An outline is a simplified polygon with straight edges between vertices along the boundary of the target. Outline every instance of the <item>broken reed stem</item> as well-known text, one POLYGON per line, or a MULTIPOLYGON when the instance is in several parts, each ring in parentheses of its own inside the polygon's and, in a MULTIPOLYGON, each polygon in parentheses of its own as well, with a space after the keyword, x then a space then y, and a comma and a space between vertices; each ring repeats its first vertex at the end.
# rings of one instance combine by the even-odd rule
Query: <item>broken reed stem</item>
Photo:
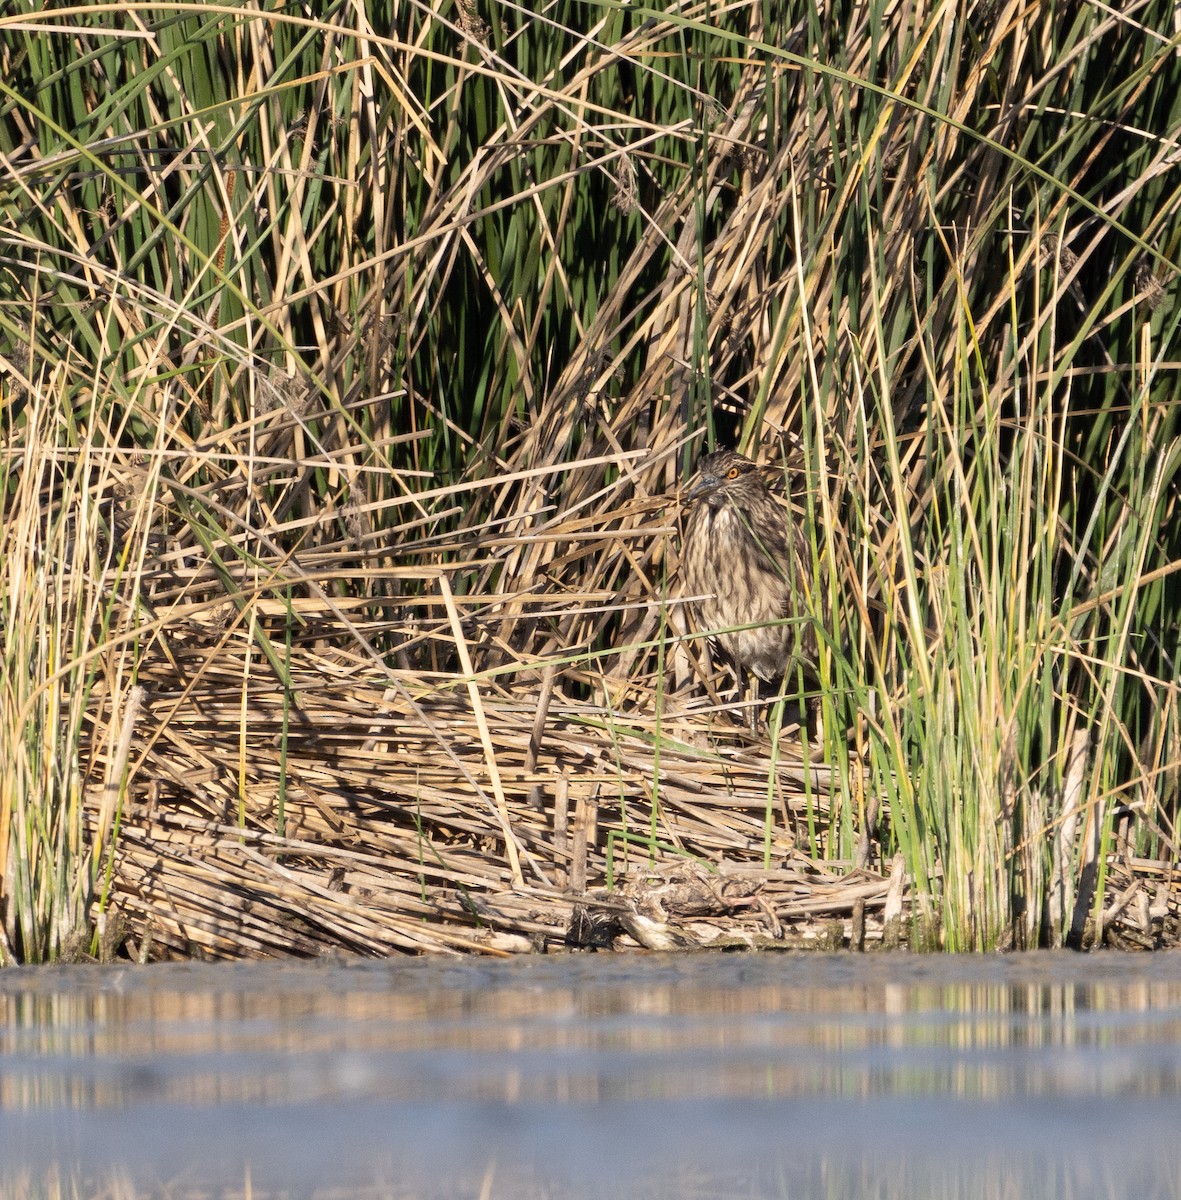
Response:
POLYGON ((902 925, 907 878, 905 856, 900 852, 895 854, 892 861, 890 877, 883 912, 883 938, 886 948, 895 948, 902 942, 902 925))
POLYGON ((94 862, 98 862, 101 856, 102 848, 111 826, 122 789, 123 779, 134 731, 146 699, 146 689, 138 685, 132 687, 129 691, 114 755, 104 787, 95 834, 94 862))
MULTIPOLYGON (((550 705, 553 694, 557 665, 551 662, 545 668, 542 674, 539 703, 530 736, 525 763, 525 771, 531 774, 536 771, 538 756, 542 743, 550 705)), ((530 804, 540 812, 544 810, 544 790, 540 784, 534 784, 530 793, 530 804)))
MULTIPOLYGON (((1104 820, 1104 803, 1100 800, 1089 807, 1080 856, 1079 876, 1067 945, 1076 948, 1082 947, 1087 915, 1094 900, 1102 864, 1100 860, 1104 820)), ((1095 944, 1102 944, 1103 911, 1101 907, 1096 913, 1095 944)), ((1085 760, 1086 738, 1078 755, 1085 760)))
POLYGON ((488 726, 465 637, 462 630, 459 614, 449 582, 445 575, 439 575, 440 592, 448 617, 483 749, 490 782, 495 800, 496 814, 503 833, 514 886, 520 888, 524 886, 516 840, 511 827, 507 803, 488 726))
POLYGON ((1061 817, 1055 848, 1055 854, 1050 888, 1048 921, 1053 945, 1057 948, 1063 946, 1066 936, 1065 916, 1069 912, 1073 913, 1074 890, 1071 875, 1071 865, 1080 810, 1089 734, 1085 729, 1077 729, 1072 736, 1063 790, 1061 817))

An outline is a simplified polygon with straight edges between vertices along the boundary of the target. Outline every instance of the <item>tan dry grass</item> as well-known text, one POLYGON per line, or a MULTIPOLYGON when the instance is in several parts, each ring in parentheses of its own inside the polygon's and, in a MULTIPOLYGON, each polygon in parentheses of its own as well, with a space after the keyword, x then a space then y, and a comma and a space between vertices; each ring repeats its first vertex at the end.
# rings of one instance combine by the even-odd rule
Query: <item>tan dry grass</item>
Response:
MULTIPOLYGON (((880 876, 810 862, 808 816, 824 829, 830 775, 788 753, 776 764, 736 726, 687 701, 623 710, 565 696, 567 673, 556 671, 545 722, 537 723, 542 683, 473 684, 484 726, 458 676, 426 683, 416 671, 380 671, 357 653, 302 651, 291 681, 299 705, 290 712, 281 821, 283 693, 261 661, 244 672, 244 658, 215 643, 158 656, 139 676, 153 698, 139 730, 140 748, 119 831, 110 909, 119 913, 139 953, 207 953, 219 955, 440 950, 519 950, 563 943, 576 906, 588 906, 597 921, 622 913, 624 929, 637 913, 696 945, 724 934, 768 940, 819 917, 848 915, 859 898, 873 909, 885 903, 887 884, 880 876), (657 880, 679 884, 672 899, 645 882, 651 865, 657 880), (770 869, 764 871, 769 780, 771 784, 770 869), (653 800, 654 742, 660 737, 660 785, 653 800), (653 851, 618 837, 625 831, 660 845, 653 851), (602 889, 609 872, 625 886, 610 896, 602 889)), ((641 940, 658 945, 659 928, 641 940)))

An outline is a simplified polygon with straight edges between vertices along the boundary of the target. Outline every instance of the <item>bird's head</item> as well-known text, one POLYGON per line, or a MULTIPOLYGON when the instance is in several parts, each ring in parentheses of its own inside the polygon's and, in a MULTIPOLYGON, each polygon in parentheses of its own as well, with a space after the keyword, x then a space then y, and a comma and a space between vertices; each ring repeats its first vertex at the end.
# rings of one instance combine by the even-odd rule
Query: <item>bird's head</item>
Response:
POLYGON ((701 500, 716 509, 725 504, 728 496, 739 496, 750 489, 764 490, 764 486, 754 463, 746 457, 731 450, 721 450, 701 456, 686 500, 690 503, 701 500))

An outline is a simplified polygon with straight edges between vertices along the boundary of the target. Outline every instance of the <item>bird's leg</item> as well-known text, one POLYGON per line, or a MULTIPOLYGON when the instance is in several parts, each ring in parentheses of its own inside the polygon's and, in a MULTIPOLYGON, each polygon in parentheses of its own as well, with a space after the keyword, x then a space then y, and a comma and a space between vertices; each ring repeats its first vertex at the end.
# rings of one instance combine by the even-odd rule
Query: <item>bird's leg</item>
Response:
POLYGON ((824 730, 822 701, 819 695, 813 695, 808 697, 805 704, 807 733, 809 741, 814 745, 819 745, 823 742, 824 730))
POLYGON ((748 680, 748 690, 753 692, 754 702, 749 711, 749 725, 752 735, 757 737, 760 731, 760 720, 762 704, 762 680, 751 672, 746 672, 748 680))

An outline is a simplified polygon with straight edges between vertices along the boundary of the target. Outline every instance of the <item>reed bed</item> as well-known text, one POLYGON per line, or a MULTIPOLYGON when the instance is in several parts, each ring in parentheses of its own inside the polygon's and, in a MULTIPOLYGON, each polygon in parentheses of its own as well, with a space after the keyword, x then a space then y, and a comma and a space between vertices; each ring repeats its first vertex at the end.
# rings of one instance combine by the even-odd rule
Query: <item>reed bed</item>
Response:
POLYGON ((785 761, 777 774, 764 753, 741 744, 694 745, 709 729, 702 720, 668 711, 664 730, 654 732, 654 720, 554 698, 540 745, 532 737, 538 693, 481 701, 494 755, 496 787, 471 709, 463 699, 400 697, 401 687, 358 683, 359 664, 300 679, 299 731, 288 737, 285 769, 279 763, 283 696, 251 692, 246 779, 225 779, 217 748, 239 739, 242 711, 216 678, 192 696, 191 718, 172 716, 136 773, 148 792, 124 805, 107 921, 141 953, 314 954, 333 949, 372 954, 422 950, 507 952, 628 942, 655 948, 780 944, 794 930, 802 942, 815 938, 820 917, 850 923, 857 900, 880 917, 889 881, 848 864, 817 862, 807 820, 823 823, 826 772, 812 768, 806 798, 799 764, 785 761), (653 737, 662 738, 659 786, 653 803, 653 737))
POLYGON ((3 336, 3 752, 0 831, 6 961, 92 952, 249 954, 522 947, 560 942, 810 938, 893 939, 958 949, 1176 937, 1180 602, 1177 520, 1177 62, 1170 5, 1141 3, 1134 16, 1078 5, 856 3, 703 7, 687 2, 652 11, 556 2, 539 14, 509 5, 372 3, 323 20, 252 5, 105 6, 47 16, 28 3, 0 22, 0 319, 3 336), (678 486, 702 444, 734 443, 767 464, 813 547, 812 612, 821 636, 822 738, 744 736, 740 706, 677 602, 678 486))
MULTIPOLYGON (((674 609, 636 584, 627 598, 613 591, 456 594, 441 566, 455 551, 414 541, 392 566, 386 548, 350 547, 348 576, 413 589, 406 598, 334 597, 320 581, 340 576, 341 546, 313 555, 234 556, 221 574, 192 554, 164 553, 136 581, 143 628, 134 685, 119 696, 96 694, 88 745, 107 748, 93 766, 87 840, 110 851, 97 895, 102 951, 225 955, 446 950, 516 951, 571 945, 635 944, 656 947, 825 941, 881 937, 890 880, 871 869, 868 841, 858 864, 827 860, 834 773, 787 736, 776 754, 709 698, 662 693, 662 678, 610 670, 620 655, 652 654, 643 644, 592 652, 584 624, 629 612, 674 609), (504 628, 508 602, 528 620, 571 629, 543 658, 527 658, 486 631, 504 628), (469 673, 389 664, 432 657, 464 664, 469 673)), ((673 533, 665 500, 623 507, 614 520, 636 523, 631 539, 611 534, 608 512, 591 527, 608 552, 648 554, 673 533)), ((239 464, 229 475, 291 478, 300 463, 239 464)), ((467 549, 468 564, 516 546, 513 538, 467 549)), ((669 632, 666 660, 692 653, 696 640, 669 632)), ((577 542, 580 520, 549 523, 554 541, 577 542)), ((894 915, 901 911, 902 879, 893 888, 894 915)))

